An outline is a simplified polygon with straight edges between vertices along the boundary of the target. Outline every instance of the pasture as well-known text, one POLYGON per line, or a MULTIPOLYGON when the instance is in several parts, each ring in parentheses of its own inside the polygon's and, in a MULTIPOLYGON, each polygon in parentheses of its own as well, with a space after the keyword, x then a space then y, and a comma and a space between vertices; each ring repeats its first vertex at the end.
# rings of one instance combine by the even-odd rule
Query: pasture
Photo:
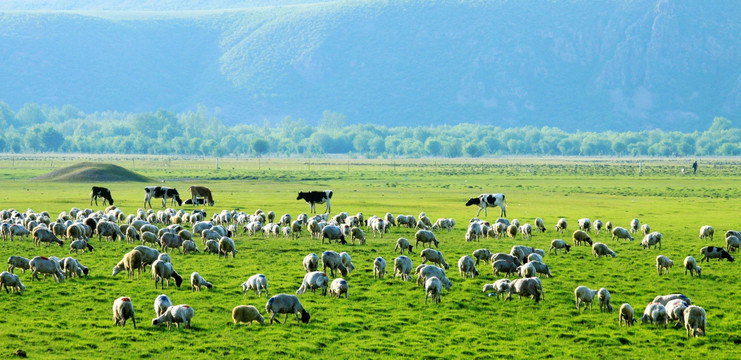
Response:
MULTIPOLYGON (((424 304, 424 291, 412 281, 404 282, 392 275, 395 242, 399 237, 414 238, 414 230, 394 227, 380 240, 366 230, 367 245, 322 244, 305 232, 299 240, 234 235, 238 253, 235 259, 218 259, 215 255, 171 253, 175 270, 188 279, 195 270, 214 284, 214 289, 191 293, 187 279, 180 288, 155 289, 148 272, 130 282, 124 272, 112 278, 110 269, 136 244, 91 240, 96 251, 73 256, 91 269, 89 277, 69 279, 59 284, 50 279, 39 282, 16 270, 27 289, 23 295, 0 293, 0 356, 6 357, 21 348, 34 358, 226 358, 315 358, 329 355, 338 358, 461 358, 528 357, 617 358, 734 357, 741 343, 741 312, 738 308, 741 278, 738 261, 702 263, 702 278, 685 276, 681 262, 689 254, 700 260, 700 248, 707 245, 725 246, 723 233, 730 229, 741 230, 737 208, 741 195, 741 163, 736 159, 702 159, 698 175, 679 173, 692 161, 644 159, 639 177, 637 160, 592 159, 358 160, 222 159, 217 170, 213 159, 97 158, 83 159, 118 164, 150 178, 154 182, 62 182, 29 180, 54 169, 81 161, 77 158, 0 158, 0 209, 50 211, 53 220, 59 212, 88 207, 92 184, 110 188, 116 205, 128 214, 143 206, 144 186, 160 184, 178 188, 185 199, 189 185, 204 185, 213 189, 216 205, 206 208, 208 216, 225 208, 253 213, 257 209, 295 216, 309 210, 307 203, 295 201, 297 191, 333 189, 332 212, 364 213, 366 218, 387 213, 417 215, 423 210, 433 221, 442 216, 456 219, 453 232, 438 231, 439 249, 451 267, 447 273, 454 286, 443 293, 441 304, 424 304), (582 216, 627 227, 633 217, 663 233, 663 249, 643 250, 637 234, 634 242, 611 241, 608 232, 590 236, 617 251, 617 258, 593 258, 590 247, 574 247, 570 253, 543 257, 555 277, 542 280, 545 298, 538 306, 530 299, 502 302, 481 292, 484 284, 496 281, 489 264, 479 264, 480 277, 464 280, 457 271, 457 260, 479 248, 509 254, 511 246, 521 244, 547 250, 552 239, 561 238, 571 244, 571 234, 582 216), (241 292, 240 284, 256 272, 267 275, 270 294, 295 293, 305 273, 300 263, 305 255, 330 249, 349 252, 357 269, 348 275, 349 299, 337 299, 309 293, 298 296, 312 318, 308 324, 299 324, 290 315, 287 324, 234 326, 230 317, 233 306, 255 305, 265 317, 266 298, 241 292), (707 336, 688 340, 683 329, 660 329, 647 325, 618 328, 617 310, 624 301, 631 304, 639 318, 646 304, 658 295, 682 292, 708 312, 707 336), (531 240, 486 238, 478 242, 464 242, 465 227, 479 208, 463 206, 469 197, 496 192, 506 193, 508 218, 532 224, 535 217, 543 218, 548 232, 534 233, 531 240), (164 292, 177 304, 188 304, 196 310, 192 330, 151 326, 154 298, 164 292), (614 312, 600 313, 598 305, 584 312, 576 311, 573 290, 580 285, 611 290, 614 312), (136 310, 137 330, 128 322, 124 328, 113 326, 111 308, 114 298, 130 296, 136 310), (658 276, 654 259, 663 253, 676 263, 667 276, 658 276), (371 264, 378 255, 386 259, 388 275, 374 281, 371 264), (714 241, 699 240, 698 231, 703 224, 715 227, 714 241), (560 216, 568 220, 568 230, 562 236, 553 229, 560 216)), ((0 257, 67 256, 68 245, 35 248, 29 238, 13 241, 0 241, 0 257)), ((499 216, 499 208, 490 208, 486 219, 493 222, 499 216)), ((410 256, 415 265, 420 264, 419 247, 410 256)), ((153 200, 154 211, 159 210, 159 199, 153 200)))

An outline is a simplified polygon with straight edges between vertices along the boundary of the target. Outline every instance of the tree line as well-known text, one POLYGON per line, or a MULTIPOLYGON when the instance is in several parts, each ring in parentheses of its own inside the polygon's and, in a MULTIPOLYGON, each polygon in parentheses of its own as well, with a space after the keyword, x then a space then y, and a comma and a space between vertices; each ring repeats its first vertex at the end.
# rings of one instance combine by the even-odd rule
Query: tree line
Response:
POLYGON ((85 113, 70 105, 58 107, 28 103, 16 111, 0 100, 0 125, 4 130, 0 135, 0 151, 8 153, 41 153, 45 152, 110 154, 171 154, 220 156, 321 156, 327 154, 344 154, 361 157, 476 157, 510 155, 623 156, 732 156, 741 154, 741 129, 735 128, 729 119, 717 116, 706 130, 687 133, 672 131, 652 130, 621 132, 570 132, 554 127, 504 127, 468 123, 411 127, 390 127, 371 124, 350 124, 345 115, 326 110, 313 126, 304 119, 283 118, 279 123, 264 122, 263 126, 241 124, 227 127, 218 117, 218 111, 211 111, 201 104, 195 110, 177 114, 167 110, 152 112, 130 113, 113 111, 85 113))

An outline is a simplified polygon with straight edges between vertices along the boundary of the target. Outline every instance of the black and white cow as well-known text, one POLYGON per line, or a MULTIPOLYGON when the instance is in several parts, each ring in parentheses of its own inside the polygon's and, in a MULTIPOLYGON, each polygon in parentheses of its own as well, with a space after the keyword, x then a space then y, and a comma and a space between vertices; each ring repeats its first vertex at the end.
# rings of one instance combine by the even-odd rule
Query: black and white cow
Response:
POLYGON ((716 257, 719 261, 725 259, 733 263, 734 259, 723 247, 706 246, 701 249, 701 253, 703 257, 700 262, 707 261, 709 262, 711 258, 715 259, 716 257))
POLYGON ((151 197, 158 198, 162 198, 162 207, 166 207, 167 199, 171 199, 171 205, 177 202, 179 207, 182 205, 182 201, 177 190, 173 188, 158 186, 149 186, 145 188, 144 209, 148 203, 150 208, 152 208, 151 201, 151 197))
POLYGON ((102 187, 93 186, 90 196, 91 196, 91 200, 90 205, 92 206, 94 200, 97 207, 97 198, 102 196, 103 200, 103 205, 106 205, 106 201, 111 205, 113 205, 114 201, 108 188, 102 187))
POLYGON ((478 217, 482 209, 485 211, 485 216, 488 216, 487 207, 499 206, 501 210, 500 216, 506 217, 505 199, 505 195, 501 193, 495 194, 482 194, 474 198, 470 198, 467 202, 465 206, 478 205, 480 209, 478 211, 476 216, 478 217))
POLYGON ((305 200, 310 206, 310 213, 316 213, 315 208, 315 204, 319 203, 320 204, 326 203, 325 213, 330 213, 331 209, 330 200, 333 194, 333 190, 324 190, 326 191, 321 191, 299 192, 298 195, 297 200, 305 200))

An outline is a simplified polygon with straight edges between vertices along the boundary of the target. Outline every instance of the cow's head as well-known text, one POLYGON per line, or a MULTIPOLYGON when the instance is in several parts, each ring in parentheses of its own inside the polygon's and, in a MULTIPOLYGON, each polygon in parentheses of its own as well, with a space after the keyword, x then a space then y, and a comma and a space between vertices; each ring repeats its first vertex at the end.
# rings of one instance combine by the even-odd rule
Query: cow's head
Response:
POLYGON ((468 206, 474 205, 478 205, 480 202, 479 198, 470 198, 466 203, 465 205, 468 206))
POLYGON ((307 193, 303 192, 299 192, 296 200, 306 199, 306 197, 307 193))

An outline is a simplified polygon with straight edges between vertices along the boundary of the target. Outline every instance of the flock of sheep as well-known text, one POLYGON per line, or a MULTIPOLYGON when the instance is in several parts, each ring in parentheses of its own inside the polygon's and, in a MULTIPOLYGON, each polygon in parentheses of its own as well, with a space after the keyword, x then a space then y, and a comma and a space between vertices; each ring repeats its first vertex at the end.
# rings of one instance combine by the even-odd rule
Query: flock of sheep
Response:
MULTIPOLYGON (((66 237, 71 252, 92 251, 91 238, 142 242, 113 266, 112 277, 125 270, 130 279, 140 275, 149 265, 155 288, 168 286, 172 279, 179 288, 183 280, 175 268, 168 252, 175 248, 182 254, 200 251, 195 240, 200 237, 203 251, 234 258, 238 252, 233 238, 239 231, 254 236, 262 232, 265 236, 299 238, 306 231, 310 237, 333 243, 366 243, 364 228, 381 239, 393 225, 416 229, 413 243, 404 237, 397 239, 394 250, 401 252, 393 261, 393 278, 399 275, 404 282, 417 275, 417 284, 424 287, 425 302, 440 303, 443 289, 448 290, 454 285, 445 272, 450 268, 442 252, 436 249, 440 243, 435 232, 452 230, 456 222, 451 218, 440 218, 434 223, 424 214, 394 216, 390 213, 365 219, 363 214, 340 213, 334 216, 301 214, 294 221, 289 213, 277 219, 274 213, 259 210, 254 213, 224 210, 207 218, 204 210, 189 212, 169 208, 159 211, 139 209, 135 214, 125 214, 118 208, 111 206, 101 211, 74 209, 60 213, 54 221, 48 212, 19 212, 13 209, 0 211, 0 234, 7 239, 32 236, 36 247, 43 243, 63 246, 66 237), (408 255, 421 244, 421 264, 416 268, 408 255)), ((483 286, 483 293, 495 293, 498 298, 511 300, 512 294, 533 298, 536 303, 544 299, 543 284, 538 276, 551 277, 551 269, 543 260, 547 251, 517 244, 508 253, 492 253, 483 247, 458 260, 459 276, 474 278, 480 274, 477 267, 481 262, 490 263, 494 275, 506 277, 483 286), (520 275, 518 279, 510 280, 512 274, 520 275)), ((278 314, 295 315, 298 321, 307 323, 311 317, 297 296, 309 291, 337 297, 349 297, 349 282, 343 278, 355 268, 349 253, 327 250, 318 255, 310 252, 303 260, 305 275, 295 295, 281 294, 270 297, 264 307, 272 324, 278 314)), ((642 247, 661 247, 662 233, 650 231, 649 226, 634 219, 628 229, 584 218, 578 220, 579 229, 572 233, 572 245, 561 239, 553 240, 547 253, 568 253, 574 246, 591 245, 593 255, 616 257, 617 253, 601 242, 593 242, 590 233, 599 234, 604 228, 612 234, 612 239, 633 241, 633 234, 643 233, 642 247)), ((670 320, 685 326, 688 336, 705 335, 706 312, 681 293, 657 297, 645 309, 642 322, 666 326, 670 320)), ((67 277, 87 275, 88 268, 72 257, 35 257, 30 260, 18 255, 8 258, 9 269, 0 275, 0 286, 22 293, 26 288, 13 269, 32 270, 32 279, 39 279, 38 274, 51 275, 60 283, 67 277)), ((546 232, 543 220, 536 217, 534 226, 501 218, 492 223, 474 217, 468 224, 464 241, 476 241, 484 237, 529 239, 534 231, 546 232)), ((171 324, 190 326, 195 310, 186 304, 174 305, 163 293, 154 300, 155 317, 151 325, 171 324)), ((579 285, 574 292, 577 309, 591 307, 596 295, 601 311, 612 311, 610 292, 605 288, 594 290, 579 285)), ((731 230, 726 233, 727 249, 711 246, 701 248, 702 262, 714 258, 734 260, 728 251, 738 251, 741 233, 731 230)), ((113 319, 116 325, 124 325, 129 318, 137 328, 131 297, 120 297, 113 302, 113 319)), ((232 314, 234 323, 264 323, 264 318, 255 306, 241 305, 234 308, 232 314)), ((256 274, 240 285, 243 292, 255 291, 258 297, 263 293, 268 297, 268 280, 264 274, 256 274)), ((625 302, 618 310, 620 324, 631 325, 636 321, 632 307, 625 302)), ((190 277, 192 290, 210 289, 213 285, 196 271, 190 277)), ((387 261, 381 256, 373 261, 374 279, 386 276, 387 261)), ((684 259, 685 273, 701 276, 701 268, 691 255, 684 259)), ((657 272, 661 275, 673 266, 673 261, 663 254, 656 257, 657 272)), ((700 238, 712 239, 714 229, 705 225, 700 231, 700 238)), ((565 218, 556 223, 555 230, 562 234, 569 227, 565 218)))

